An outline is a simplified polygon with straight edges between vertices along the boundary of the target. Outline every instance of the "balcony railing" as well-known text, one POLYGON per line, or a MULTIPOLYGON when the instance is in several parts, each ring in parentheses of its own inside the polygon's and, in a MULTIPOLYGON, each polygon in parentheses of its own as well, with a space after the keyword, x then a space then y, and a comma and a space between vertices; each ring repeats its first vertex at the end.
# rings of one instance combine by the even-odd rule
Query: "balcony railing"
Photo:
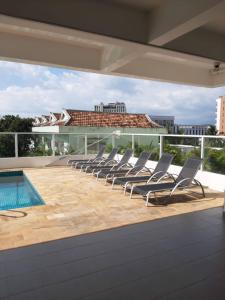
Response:
POLYGON ((68 155, 93 154, 97 152, 100 143, 106 144, 106 152, 110 152, 113 147, 118 146, 121 154, 127 147, 132 148, 136 157, 142 150, 148 150, 152 153, 151 160, 157 160, 161 156, 163 152, 169 152, 174 154, 174 165, 182 165, 188 156, 196 156, 202 159, 202 163, 201 170, 204 170, 221 174, 225 174, 225 136, 178 135, 164 134, 126 134, 118 132, 109 133, 81 133, 77 134, 73 133, 33 133, 22 132, 18 133, 10 132, 0 132, 0 158, 41 157, 47 157, 52 156, 54 157, 68 155))

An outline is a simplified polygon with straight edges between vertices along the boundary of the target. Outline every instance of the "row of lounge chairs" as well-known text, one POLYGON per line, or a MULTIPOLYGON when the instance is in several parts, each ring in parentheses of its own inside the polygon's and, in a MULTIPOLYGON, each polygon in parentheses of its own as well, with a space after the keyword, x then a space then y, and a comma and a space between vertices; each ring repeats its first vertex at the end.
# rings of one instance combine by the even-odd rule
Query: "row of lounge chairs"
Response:
POLYGON ((133 152, 131 149, 127 149, 120 160, 119 162, 115 158, 118 152, 118 148, 113 148, 111 152, 107 158, 104 158, 105 145, 100 145, 98 153, 94 159, 73 160, 69 160, 68 165, 75 169, 79 169, 82 172, 95 176, 97 180, 100 178, 104 178, 106 183, 112 183, 112 188, 116 185, 121 185, 124 189, 124 195, 129 191, 131 199, 134 192, 141 195, 146 199, 146 207, 149 203, 153 193, 155 197, 155 192, 163 192, 168 191, 170 198, 176 190, 179 189, 185 190, 196 185, 201 188, 202 196, 205 197, 204 189, 202 185, 195 177, 200 167, 202 161, 198 158, 188 158, 178 175, 168 173, 168 170, 173 160, 174 156, 168 153, 163 153, 163 154, 157 163, 155 168, 151 169, 145 166, 150 157, 151 159, 151 153, 144 151, 142 152, 134 165, 130 164, 129 161, 132 156, 133 152))

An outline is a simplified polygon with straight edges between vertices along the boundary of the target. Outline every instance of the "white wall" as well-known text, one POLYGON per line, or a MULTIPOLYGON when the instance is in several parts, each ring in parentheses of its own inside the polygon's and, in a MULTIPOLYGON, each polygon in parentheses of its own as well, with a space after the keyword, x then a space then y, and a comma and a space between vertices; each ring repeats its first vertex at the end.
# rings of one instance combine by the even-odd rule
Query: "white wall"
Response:
MULTIPOLYGON (((55 166, 66 165, 68 160, 68 159, 72 159, 74 158, 78 159, 84 157, 81 155, 73 155, 69 156, 54 156, 33 157, 29 157, 9 158, 0 158, 0 169, 4 169, 25 168, 31 168, 38 167, 55 166)), ((87 156, 90 157, 92 156, 87 156)))
POLYGON ((59 133, 59 126, 39 126, 41 127, 36 126, 34 127, 32 127, 32 132, 43 133, 59 133))
MULTIPOLYGON (((215 190, 223 192, 225 189, 225 175, 218 174, 210 172, 204 171, 198 171, 197 176, 196 174, 196 179, 200 181, 203 185, 215 190)), ((181 167, 179 166, 171 165, 168 171, 173 174, 179 174, 181 167)), ((147 161, 149 162, 145 165, 148 167, 154 168, 156 166, 157 162, 155 161, 147 161)), ((130 162, 133 163, 135 163, 137 159, 138 158, 131 158, 130 162)))

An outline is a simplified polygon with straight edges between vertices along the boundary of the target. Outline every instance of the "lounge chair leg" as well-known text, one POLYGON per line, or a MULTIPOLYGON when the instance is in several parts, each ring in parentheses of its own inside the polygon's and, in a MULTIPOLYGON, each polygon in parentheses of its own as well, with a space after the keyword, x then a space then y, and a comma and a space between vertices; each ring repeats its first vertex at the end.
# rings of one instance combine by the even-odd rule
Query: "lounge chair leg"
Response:
POLYGON ((109 174, 106 175, 105 185, 107 185, 107 181, 109 177, 109 174))
POLYGON ((114 177, 112 183, 112 190, 114 187, 114 183, 116 179, 116 177, 114 177))
POLYGON ((124 187, 124 195, 126 195, 128 182, 127 182, 124 187))
POLYGON ((148 194, 147 192, 146 199, 146 204, 145 202, 146 207, 148 207, 150 195, 150 191, 148 194))
POLYGON ((196 185, 200 186, 202 193, 204 199, 205 197, 205 193, 204 188, 200 181, 196 180, 195 178, 194 181, 196 184, 196 185))
POLYGON ((134 186, 131 187, 130 195, 130 199, 132 199, 132 197, 134 186))

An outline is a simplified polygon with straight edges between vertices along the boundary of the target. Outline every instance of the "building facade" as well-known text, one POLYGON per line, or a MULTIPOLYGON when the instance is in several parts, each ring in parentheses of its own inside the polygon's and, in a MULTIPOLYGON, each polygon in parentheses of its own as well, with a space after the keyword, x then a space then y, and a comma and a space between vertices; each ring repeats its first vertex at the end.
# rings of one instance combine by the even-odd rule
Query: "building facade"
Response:
POLYGON ((150 115, 151 120, 152 120, 161 126, 167 128, 170 134, 171 133, 176 133, 175 126, 175 117, 173 116, 160 116, 150 115))
POLYGON ((94 107, 94 111, 97 112, 114 113, 125 113, 127 112, 125 103, 123 102, 119 102, 104 104, 102 101, 99 105, 95 105, 94 107))
POLYGON ((177 125, 178 131, 179 132, 183 131, 182 132, 182 134, 189 135, 206 135, 210 126, 211 125, 207 124, 205 125, 177 125))
POLYGON ((216 121, 216 127, 218 134, 225 134, 225 102, 225 96, 221 96, 216 100, 217 102, 216 121))

